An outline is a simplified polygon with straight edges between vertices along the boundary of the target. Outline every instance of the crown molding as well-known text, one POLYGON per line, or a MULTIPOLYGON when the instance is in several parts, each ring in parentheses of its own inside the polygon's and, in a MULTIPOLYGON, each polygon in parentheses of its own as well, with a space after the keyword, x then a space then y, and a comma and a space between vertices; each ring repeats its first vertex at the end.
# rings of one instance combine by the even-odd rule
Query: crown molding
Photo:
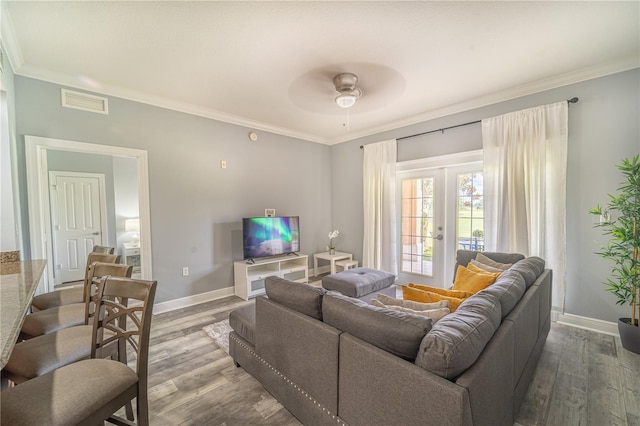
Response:
POLYGON ((89 83, 67 75, 53 72, 28 65, 24 65, 16 71, 17 75, 36 79, 77 89, 146 104, 228 123, 251 129, 258 130, 304 140, 317 143, 326 144, 326 138, 285 128, 210 109, 204 108, 191 104, 179 102, 165 98, 150 95, 142 92, 123 89, 115 86, 103 85, 95 82, 89 83))
POLYGON ((14 73, 23 65, 24 61, 17 39, 15 35, 15 31, 11 17, 5 2, 0 2, 0 35, 2 47, 5 54, 14 73))
MULTIPOLYGON (((555 76, 476 98, 420 114, 400 120, 388 123, 344 136, 327 139, 327 145, 333 145, 421 123, 435 119, 498 103, 560 87, 630 70, 640 67, 640 62, 637 57, 630 57, 619 61, 604 63, 555 76)), ((405 135, 397 135, 401 137, 405 135)))
POLYGON ((604 63, 540 80, 440 108, 388 123, 334 138, 327 138, 282 127, 222 112, 147 94, 142 92, 124 89, 114 86, 89 83, 70 76, 45 70, 25 64, 15 37, 13 26, 8 12, 3 3, 2 16, 2 43, 15 74, 69 87, 124 99, 224 122, 252 129, 327 145, 333 145, 409 126, 529 95, 633 69, 640 67, 640 62, 637 57, 629 57, 618 61, 604 63))

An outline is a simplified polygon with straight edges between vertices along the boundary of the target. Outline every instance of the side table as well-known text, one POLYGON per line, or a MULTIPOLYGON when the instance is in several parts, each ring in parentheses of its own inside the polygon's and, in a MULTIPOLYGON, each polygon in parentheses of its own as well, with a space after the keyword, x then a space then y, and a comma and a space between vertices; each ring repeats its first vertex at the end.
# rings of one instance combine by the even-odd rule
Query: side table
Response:
POLYGON ((333 255, 328 252, 315 253, 313 256, 314 260, 314 276, 318 275, 318 259, 329 261, 330 265, 331 274, 336 274, 336 261, 348 259, 348 260, 352 260, 352 254, 344 252, 338 252, 336 251, 333 255))

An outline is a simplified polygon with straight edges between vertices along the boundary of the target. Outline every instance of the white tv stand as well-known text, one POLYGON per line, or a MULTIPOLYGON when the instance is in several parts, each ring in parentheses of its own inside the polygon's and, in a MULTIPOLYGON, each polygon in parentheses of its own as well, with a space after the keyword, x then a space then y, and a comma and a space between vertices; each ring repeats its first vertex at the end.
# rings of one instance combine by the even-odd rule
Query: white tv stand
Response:
POLYGON ((280 257, 261 259, 256 259, 253 264, 246 260, 234 262, 234 274, 235 294, 240 297, 246 300, 250 298, 264 293, 265 279, 270 276, 275 276, 287 279, 292 281, 304 283, 308 283, 308 255, 299 254, 280 257))

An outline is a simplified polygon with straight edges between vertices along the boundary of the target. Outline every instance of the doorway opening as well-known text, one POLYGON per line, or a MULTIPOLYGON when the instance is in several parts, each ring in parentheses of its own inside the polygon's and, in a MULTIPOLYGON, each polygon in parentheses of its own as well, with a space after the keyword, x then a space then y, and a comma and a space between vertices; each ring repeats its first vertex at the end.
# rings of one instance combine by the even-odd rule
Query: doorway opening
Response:
POLYGON ((47 154, 49 150, 105 155, 120 158, 124 157, 134 159, 137 169, 137 189, 139 200, 139 230, 141 274, 141 279, 151 279, 152 271, 148 167, 147 152, 143 150, 39 137, 26 135, 25 140, 25 148, 27 172, 27 191, 29 210, 29 223, 31 254, 31 259, 47 259, 47 267, 44 276, 44 291, 52 291, 55 283, 53 268, 53 242, 51 224, 51 213, 48 180, 47 154))

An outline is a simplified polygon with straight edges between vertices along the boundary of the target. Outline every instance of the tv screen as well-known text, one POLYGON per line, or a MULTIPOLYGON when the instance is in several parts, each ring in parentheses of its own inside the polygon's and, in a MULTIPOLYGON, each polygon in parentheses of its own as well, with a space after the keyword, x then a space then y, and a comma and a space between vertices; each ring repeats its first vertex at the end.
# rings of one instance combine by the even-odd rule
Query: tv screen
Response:
POLYGON ((288 217, 265 217, 243 218, 243 250, 245 259, 249 259, 293 253, 300 251, 299 222, 299 216, 292 216, 288 217))

